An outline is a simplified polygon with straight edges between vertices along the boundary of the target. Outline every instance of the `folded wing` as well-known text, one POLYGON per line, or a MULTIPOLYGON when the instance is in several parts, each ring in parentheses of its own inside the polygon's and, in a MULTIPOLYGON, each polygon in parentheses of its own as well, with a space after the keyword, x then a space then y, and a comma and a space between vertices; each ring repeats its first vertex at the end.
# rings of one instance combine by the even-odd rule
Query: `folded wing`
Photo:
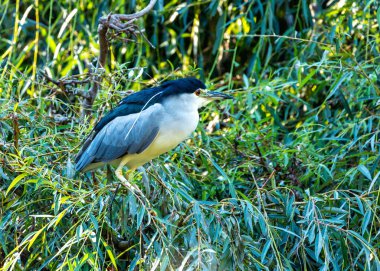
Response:
POLYGON ((156 137, 159 131, 158 121, 162 108, 160 104, 156 104, 141 112, 115 118, 102 128, 95 136, 85 149, 76 162, 76 170, 80 171, 84 169, 92 163, 102 162, 106 163, 115 160, 127 154, 136 154, 143 152, 153 141, 156 137))

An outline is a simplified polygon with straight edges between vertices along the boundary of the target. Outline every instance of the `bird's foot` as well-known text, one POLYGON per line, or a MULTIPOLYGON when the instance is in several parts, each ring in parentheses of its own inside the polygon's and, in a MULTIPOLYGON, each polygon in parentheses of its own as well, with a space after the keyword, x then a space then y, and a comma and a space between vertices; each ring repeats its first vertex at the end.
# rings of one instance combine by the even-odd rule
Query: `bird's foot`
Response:
MULTIPOLYGON (((151 205, 149 201, 145 196, 144 194, 137 185, 134 184, 129 182, 123 175, 121 170, 118 170, 115 172, 117 177, 120 181, 123 186, 125 187, 138 198, 142 198, 145 202, 147 206, 151 207, 151 205)), ((133 171, 130 171, 129 169, 128 174, 128 175, 130 179, 133 175, 133 171)))

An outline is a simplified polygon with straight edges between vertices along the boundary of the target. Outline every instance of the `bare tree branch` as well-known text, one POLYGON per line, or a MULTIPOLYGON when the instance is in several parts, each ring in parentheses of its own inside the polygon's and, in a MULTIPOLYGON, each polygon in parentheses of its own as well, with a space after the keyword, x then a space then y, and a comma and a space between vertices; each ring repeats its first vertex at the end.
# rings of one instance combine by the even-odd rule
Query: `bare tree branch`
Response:
POLYGON ((104 71, 106 64, 110 41, 118 37, 125 42, 133 41, 118 35, 122 34, 131 35, 136 38, 138 34, 153 47, 153 46, 145 36, 142 30, 135 24, 136 20, 150 11, 154 6, 157 0, 150 0, 149 4, 142 10, 133 14, 109 14, 99 19, 98 30, 100 50, 96 69, 85 75, 75 75, 57 80, 54 79, 48 76, 46 72, 42 73, 48 82, 55 84, 62 92, 69 93, 73 93, 82 97, 83 98, 82 109, 82 116, 90 115, 93 104, 101 85, 104 76, 102 72, 98 72, 102 69, 104 71), (68 88, 69 85, 77 85, 90 84, 91 82, 92 86, 89 91, 78 91, 80 90, 73 91, 68 88))
MULTIPOLYGON (((98 32, 99 38, 100 52, 98 58, 98 63, 97 68, 104 68, 106 64, 107 57, 109 48, 109 41, 107 38, 107 34, 109 30, 113 30, 117 33, 133 34, 135 37, 137 32, 139 34, 147 41, 146 37, 142 33, 140 29, 134 23, 138 18, 144 15, 151 10, 154 6, 157 0, 150 0, 150 3, 142 10, 133 14, 111 14, 104 16, 99 19, 98 32)), ((82 115, 89 115, 91 112, 92 106, 99 90, 102 79, 99 75, 98 80, 95 80, 89 92, 88 97, 84 99, 83 104, 83 110, 82 115)))
POLYGON ((149 4, 142 10, 133 14, 128 14, 130 15, 124 14, 118 14, 118 15, 120 18, 120 20, 130 20, 141 17, 151 10, 154 6, 157 0, 151 0, 149 4))
POLYGON ((68 78, 63 78, 56 80, 48 76, 47 72, 46 71, 43 73, 40 74, 48 80, 46 81, 48 81, 56 85, 63 90, 65 90, 66 86, 67 85, 86 84, 90 82, 91 82, 92 78, 91 74, 87 74, 87 78, 83 79, 73 79, 80 77, 80 75, 72 76, 68 78))
POLYGON ((92 82, 98 78, 94 76, 94 75, 90 73, 83 75, 74 75, 70 77, 66 78, 63 78, 56 80, 52 78, 48 75, 46 71, 42 73, 40 73, 47 81, 52 83, 57 86, 59 90, 65 93, 73 93, 82 97, 83 98, 88 98, 89 94, 88 92, 79 90, 78 89, 74 90, 71 88, 66 87, 69 85, 81 85, 88 84, 92 82), (80 78, 84 76, 86 77, 84 78, 80 78))

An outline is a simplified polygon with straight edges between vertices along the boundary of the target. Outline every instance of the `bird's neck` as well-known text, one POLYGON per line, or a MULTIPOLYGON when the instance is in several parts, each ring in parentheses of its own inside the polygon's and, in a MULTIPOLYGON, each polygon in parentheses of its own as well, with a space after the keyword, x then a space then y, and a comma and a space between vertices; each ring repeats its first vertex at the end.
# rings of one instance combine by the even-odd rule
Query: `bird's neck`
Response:
POLYGON ((200 101, 190 95, 176 95, 178 96, 169 97, 165 100, 164 105, 165 109, 170 112, 178 114, 191 114, 198 113, 198 108, 201 107, 200 102, 200 101))

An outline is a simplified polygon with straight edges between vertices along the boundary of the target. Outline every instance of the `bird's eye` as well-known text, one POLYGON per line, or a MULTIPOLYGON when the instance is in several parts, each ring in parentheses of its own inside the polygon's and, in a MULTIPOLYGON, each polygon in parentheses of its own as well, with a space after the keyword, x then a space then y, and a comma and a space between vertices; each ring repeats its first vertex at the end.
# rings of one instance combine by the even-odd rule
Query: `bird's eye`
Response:
POLYGON ((199 96, 201 92, 201 89, 197 89, 194 93, 195 93, 195 95, 199 96))

